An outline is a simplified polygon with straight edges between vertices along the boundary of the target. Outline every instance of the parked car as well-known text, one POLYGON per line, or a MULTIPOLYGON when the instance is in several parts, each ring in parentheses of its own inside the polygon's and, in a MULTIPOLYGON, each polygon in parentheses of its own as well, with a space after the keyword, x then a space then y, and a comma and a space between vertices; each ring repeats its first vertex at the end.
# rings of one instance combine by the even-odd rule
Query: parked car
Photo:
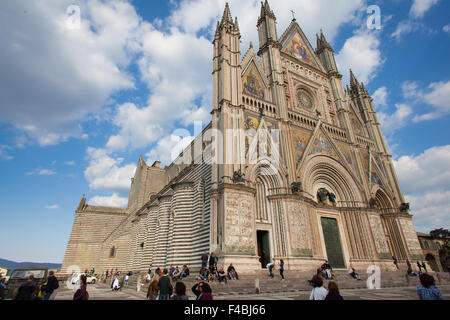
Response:
MULTIPOLYGON (((34 282, 37 288, 39 288, 47 281, 48 275, 48 268, 36 266, 20 268, 14 270, 11 274, 8 282, 6 288, 5 299, 14 299, 18 292, 20 286, 24 283, 28 281, 28 277, 32 274, 34 275, 34 282)), ((33 295, 33 299, 37 297, 39 293, 38 289, 33 295)))
MULTIPOLYGON (((75 273, 72 275, 71 282, 73 284, 79 284, 80 278, 83 273, 75 273)), ((99 281, 98 280, 97 277, 96 277, 92 275, 86 274, 87 280, 87 284, 94 284, 99 281)))

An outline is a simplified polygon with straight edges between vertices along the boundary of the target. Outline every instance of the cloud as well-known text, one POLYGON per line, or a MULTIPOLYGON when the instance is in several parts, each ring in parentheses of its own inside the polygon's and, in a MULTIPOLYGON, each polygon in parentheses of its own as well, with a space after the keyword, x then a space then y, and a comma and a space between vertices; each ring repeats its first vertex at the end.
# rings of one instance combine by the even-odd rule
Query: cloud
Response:
POLYGON ((126 71, 139 47, 136 37, 140 20, 131 4, 123 0, 100 1, 96 0, 81 0, 81 28, 77 30, 69 30, 66 25, 67 19, 66 10, 73 2, 69 0, 26 1, 2 0, 0 4, 1 17, 0 22, 2 50, 0 52, 0 94, 2 101, 0 108, 1 121, 11 123, 18 129, 42 146, 57 144, 72 137, 81 137, 84 133, 78 122, 85 120, 89 114, 100 111, 113 93, 134 87, 134 79, 126 71))
POLYGON ((422 231, 428 231, 433 228, 444 227, 448 228, 450 224, 450 169, 448 165, 450 162, 450 145, 433 147, 424 151, 421 155, 402 156, 398 160, 394 160, 394 165, 401 185, 407 201, 411 202, 411 211, 414 216, 415 225, 422 231))
POLYGON ((10 155, 9 155, 7 150, 11 148, 10 147, 6 145, 0 145, 0 159, 6 160, 10 160, 14 159, 14 157, 10 155))
POLYGON ((398 40, 400 40, 402 36, 409 33, 418 31, 423 32, 434 33, 435 31, 424 24, 418 21, 420 19, 435 5, 440 1, 438 0, 414 0, 411 8, 409 14, 409 19, 407 20, 400 21, 395 31, 390 35, 398 40))
POLYGON ((387 88, 384 86, 377 89, 372 96, 374 105, 376 109, 386 107, 387 105, 387 99, 388 95, 387 88))
POLYGON ((57 173, 53 170, 49 169, 36 169, 36 170, 29 172, 25 173, 25 176, 37 175, 46 176, 54 175, 57 173))
POLYGON ((403 104, 395 104, 396 110, 394 113, 390 114, 383 112, 378 112, 378 118, 384 133, 387 135, 389 135, 398 130, 406 125, 406 121, 412 113, 412 109, 409 105, 403 104))
POLYGON ((450 34, 450 24, 448 24, 443 27, 443 31, 450 34))
POLYGON ((117 207, 123 207, 121 208, 127 207, 128 201, 128 199, 124 197, 120 197, 117 193, 114 193, 110 196, 96 196, 89 200, 88 204, 96 206, 117 207))
POLYGON ((128 164, 123 166, 120 166, 123 161, 121 158, 115 159, 108 155, 106 151, 102 149, 96 149, 90 147, 87 151, 89 162, 89 166, 84 173, 86 179, 89 183, 89 188, 96 190, 100 189, 103 190, 128 190, 131 184, 130 180, 134 175, 136 165, 132 164, 128 164))
POLYGON ((440 1, 438 0, 414 0, 413 4, 410 10, 410 15, 415 18, 422 18, 425 14, 427 12, 435 5, 440 1))
POLYGON ((72 161, 67 161, 63 164, 70 166, 75 166, 76 165, 75 161, 71 160, 72 161))
POLYGON ((336 56, 336 60, 339 69, 344 76, 343 79, 343 83, 349 83, 349 76, 347 71, 351 68, 358 80, 367 84, 375 77, 377 72, 384 63, 380 50, 380 41, 376 34, 363 31, 359 31, 354 35, 346 40, 345 44, 336 56))
POLYGON ((160 161, 164 165, 168 165, 173 162, 188 145, 193 141, 194 137, 190 136, 183 137, 172 134, 161 139, 156 146, 144 156, 148 159, 148 163, 152 163, 155 161, 160 161))
POLYGON ((45 208, 51 210, 55 210, 59 208, 60 207, 56 204, 53 205, 45 206, 45 208))

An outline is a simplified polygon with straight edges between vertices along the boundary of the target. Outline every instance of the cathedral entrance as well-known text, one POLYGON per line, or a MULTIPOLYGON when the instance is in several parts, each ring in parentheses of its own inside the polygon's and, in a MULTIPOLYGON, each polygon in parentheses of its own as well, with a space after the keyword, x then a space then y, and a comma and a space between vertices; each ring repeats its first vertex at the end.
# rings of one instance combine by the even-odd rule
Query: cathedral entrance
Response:
POLYGON ((336 219, 328 218, 321 218, 322 229, 327 253, 328 261, 332 268, 346 268, 344 260, 343 252, 340 237, 337 221, 336 219))
POLYGON ((260 257, 259 261, 260 261, 262 268, 266 268, 266 266, 270 261, 270 251, 269 236, 269 232, 267 231, 263 231, 257 230, 257 234, 258 256, 260 257))

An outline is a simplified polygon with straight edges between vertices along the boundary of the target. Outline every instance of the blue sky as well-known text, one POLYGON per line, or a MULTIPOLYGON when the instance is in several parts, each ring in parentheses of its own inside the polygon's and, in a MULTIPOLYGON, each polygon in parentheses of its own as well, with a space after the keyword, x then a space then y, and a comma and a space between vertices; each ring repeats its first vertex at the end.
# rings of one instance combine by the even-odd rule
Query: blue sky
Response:
MULTIPOLYGON (((125 206, 130 182, 140 153, 149 163, 159 159, 168 164, 171 148, 184 139, 172 134, 176 128, 186 128, 192 133, 193 121, 208 122, 211 105, 212 36, 217 18, 222 16, 225 0, 164 1, 118 0, 67 1, 49 0, 44 2, 3 0, 0 4, 0 166, 2 207, 0 214, 3 224, 0 240, 2 247, 0 257, 20 261, 61 262, 70 233, 77 204, 84 193, 91 204, 125 206), (69 29, 67 9, 72 3, 81 7, 80 28, 69 29)), ((438 227, 449 227, 450 215, 450 128, 450 68, 449 64, 450 38, 450 2, 442 0, 406 0, 384 1, 347 0, 335 1, 284 0, 269 2, 278 19, 277 31, 280 37, 291 21, 290 9, 294 9, 297 20, 315 48, 315 34, 322 28, 335 51, 339 69, 347 82, 350 67, 375 99, 379 119, 383 127, 404 193, 411 205, 417 230, 425 232, 438 227), (381 10, 381 30, 370 30, 366 26, 368 5, 378 5, 381 10)), ((242 36, 241 51, 245 53, 251 40, 258 47, 256 23, 260 10, 260 1, 229 1, 232 14, 238 17, 242 36)))

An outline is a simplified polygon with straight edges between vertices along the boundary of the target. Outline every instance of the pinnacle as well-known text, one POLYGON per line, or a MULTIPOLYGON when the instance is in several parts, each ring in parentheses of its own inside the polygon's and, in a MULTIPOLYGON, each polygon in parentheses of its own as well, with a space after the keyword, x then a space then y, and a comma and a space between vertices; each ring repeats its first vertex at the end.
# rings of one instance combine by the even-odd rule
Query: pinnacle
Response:
POLYGON ((223 13, 222 23, 226 22, 230 22, 233 23, 233 21, 229 7, 228 1, 225 6, 224 15, 223 13))

